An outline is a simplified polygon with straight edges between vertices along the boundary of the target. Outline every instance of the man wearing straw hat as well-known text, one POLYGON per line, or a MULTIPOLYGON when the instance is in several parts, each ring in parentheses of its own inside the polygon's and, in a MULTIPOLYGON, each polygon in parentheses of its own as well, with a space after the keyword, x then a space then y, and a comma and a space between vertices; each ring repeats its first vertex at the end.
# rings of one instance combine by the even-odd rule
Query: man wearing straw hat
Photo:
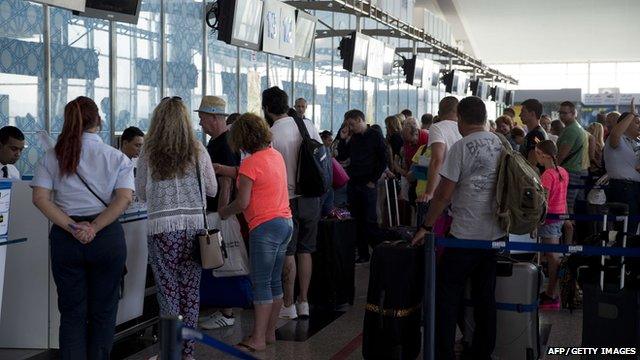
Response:
MULTIPOLYGON (((196 111, 200 119, 200 125, 205 133, 211 137, 207 145, 207 149, 213 163, 233 167, 237 167, 240 163, 240 155, 232 151, 227 141, 228 129, 226 122, 227 117, 225 100, 217 96, 203 96, 199 109, 196 111)), ((213 216, 217 222, 221 221, 217 215, 219 209, 231 202, 234 186, 232 178, 216 173, 219 186, 216 197, 207 197, 207 209, 209 213, 217 213, 209 216, 213 216)), ((201 321, 200 326, 208 330, 226 327, 234 325, 235 321, 233 310, 231 308, 218 311, 201 321)), ((229 238, 235 236, 233 233, 227 234, 222 233, 223 237, 226 241, 233 240, 229 238)), ((237 220, 234 215, 232 218, 225 220, 237 223, 237 220)), ((223 226, 221 230, 227 230, 228 226, 223 226)))

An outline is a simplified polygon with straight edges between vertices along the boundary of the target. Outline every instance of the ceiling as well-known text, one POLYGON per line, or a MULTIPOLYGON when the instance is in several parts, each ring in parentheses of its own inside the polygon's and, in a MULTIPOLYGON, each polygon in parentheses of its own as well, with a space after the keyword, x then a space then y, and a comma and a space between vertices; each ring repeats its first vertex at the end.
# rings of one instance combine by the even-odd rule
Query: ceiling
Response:
POLYGON ((451 24, 455 39, 463 41, 464 51, 480 59, 486 63, 530 63, 573 62, 640 61, 640 0, 426 0, 416 0, 416 6, 426 8, 444 17, 451 24))

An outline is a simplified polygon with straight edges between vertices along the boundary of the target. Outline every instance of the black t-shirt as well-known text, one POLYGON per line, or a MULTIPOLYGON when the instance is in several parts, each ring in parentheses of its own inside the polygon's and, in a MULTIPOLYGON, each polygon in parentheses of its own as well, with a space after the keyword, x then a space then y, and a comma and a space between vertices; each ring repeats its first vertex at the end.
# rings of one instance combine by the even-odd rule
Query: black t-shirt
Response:
POLYGON ((403 145, 403 141, 402 137, 400 133, 395 133, 388 137, 389 146, 390 144, 392 151, 392 156, 395 157, 396 155, 401 156, 401 149, 403 145))
MULTIPOLYGON (((207 146, 207 150, 213 163, 217 163, 229 166, 239 166, 240 162, 240 154, 232 152, 227 140, 228 131, 215 138, 211 138, 207 146)), ((218 196, 214 197, 207 197, 207 210, 213 212, 217 212, 218 204, 218 196)), ((233 190, 232 192, 232 199, 233 197, 233 190)))
POLYGON ((529 152, 535 149, 537 144, 543 141, 549 139, 545 131, 541 126, 537 126, 537 127, 528 132, 525 137, 523 143, 520 147, 520 151, 522 155, 527 159, 529 152))

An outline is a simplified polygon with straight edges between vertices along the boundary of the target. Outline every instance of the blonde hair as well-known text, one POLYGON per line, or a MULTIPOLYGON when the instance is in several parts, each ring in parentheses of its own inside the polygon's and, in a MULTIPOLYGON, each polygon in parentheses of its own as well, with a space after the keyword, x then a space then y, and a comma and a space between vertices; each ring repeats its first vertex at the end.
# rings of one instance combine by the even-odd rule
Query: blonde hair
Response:
POLYGON ((386 118, 385 119, 385 124, 387 128, 387 134, 389 135, 400 132, 402 127, 402 120, 401 120, 399 115, 393 115, 386 118))
POLYGON ((596 142, 600 147, 604 147, 604 128, 602 124, 596 122, 589 124, 588 129, 587 129, 589 133, 594 136, 596 142))
POLYGON ((197 143, 190 119, 189 111, 180 99, 171 98, 162 101, 154 110, 147 135, 144 144, 144 156, 148 159, 151 172, 152 180, 165 180, 183 176, 190 165, 195 164, 197 153, 197 143))

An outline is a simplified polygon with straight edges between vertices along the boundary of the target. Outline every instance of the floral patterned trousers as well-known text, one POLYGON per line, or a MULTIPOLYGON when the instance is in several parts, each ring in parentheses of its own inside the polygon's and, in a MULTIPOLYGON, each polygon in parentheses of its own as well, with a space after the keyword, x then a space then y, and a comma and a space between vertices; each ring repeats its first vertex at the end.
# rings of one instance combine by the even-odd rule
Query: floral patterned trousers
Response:
MULTIPOLYGON (((153 271, 156 284, 158 289, 157 296, 160 307, 161 316, 182 316, 184 325, 196 329, 199 312, 199 290, 201 274, 201 266, 192 260, 193 240, 197 232, 196 230, 183 230, 157 234, 148 236, 148 245, 149 261, 153 271)), ((195 341, 188 341, 184 344, 183 353, 183 359, 193 359, 194 353, 195 341)))

